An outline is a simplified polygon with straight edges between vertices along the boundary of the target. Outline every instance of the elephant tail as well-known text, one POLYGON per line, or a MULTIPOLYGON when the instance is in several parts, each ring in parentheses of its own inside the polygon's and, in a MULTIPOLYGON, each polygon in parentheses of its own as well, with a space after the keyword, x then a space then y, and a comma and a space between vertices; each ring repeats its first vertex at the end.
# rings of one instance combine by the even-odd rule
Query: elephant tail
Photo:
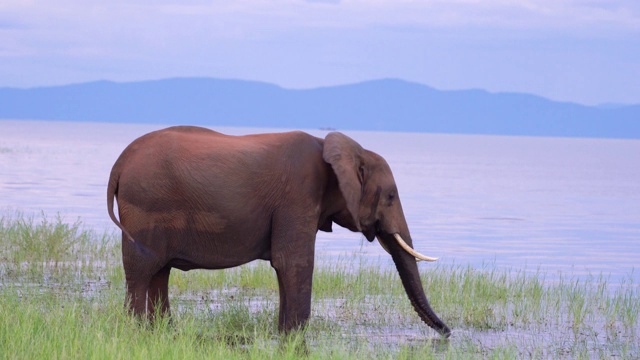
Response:
POLYGON ((136 242, 133 238, 124 227, 121 223, 116 217, 114 211, 114 198, 117 199, 118 187, 119 183, 120 173, 118 166, 118 162, 117 162, 112 169, 109 180, 107 188, 107 202, 108 212, 111 219, 122 231, 124 236, 125 236, 132 242, 136 242))

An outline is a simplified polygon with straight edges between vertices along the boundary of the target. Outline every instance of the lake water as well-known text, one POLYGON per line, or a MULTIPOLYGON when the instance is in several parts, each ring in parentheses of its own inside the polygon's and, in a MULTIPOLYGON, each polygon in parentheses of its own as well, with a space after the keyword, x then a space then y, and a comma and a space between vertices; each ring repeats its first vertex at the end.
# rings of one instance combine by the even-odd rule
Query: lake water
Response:
MULTIPOLYGON (((640 284, 640 272, 636 270, 640 257, 640 140, 581 139, 389 133, 345 131, 365 147, 384 156, 393 170, 416 248, 424 254, 440 257, 440 262, 481 268, 486 264, 517 270, 546 272, 550 281, 560 274, 587 279, 589 274, 610 276, 610 282, 615 283, 631 279, 640 284)), ((0 215, 21 211, 26 214, 60 214, 70 223, 80 218, 86 225, 99 231, 116 229, 108 218, 106 207, 106 185, 111 167, 123 149, 136 137, 166 125, 114 124, 0 120, 0 215)), ((335 233, 318 232, 317 253, 322 258, 362 253, 372 260, 391 266, 390 258, 377 243, 368 243, 361 235, 335 228, 335 233)), ((265 129, 211 127, 224 133, 239 134, 270 131, 265 129)), ((312 134, 323 137, 326 131, 312 130, 312 134)))

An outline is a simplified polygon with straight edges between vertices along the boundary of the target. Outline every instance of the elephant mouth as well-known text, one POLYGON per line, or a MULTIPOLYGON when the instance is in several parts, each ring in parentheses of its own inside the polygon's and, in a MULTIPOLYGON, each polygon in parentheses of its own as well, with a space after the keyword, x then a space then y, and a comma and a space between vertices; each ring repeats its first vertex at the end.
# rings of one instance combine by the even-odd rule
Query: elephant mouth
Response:
MULTIPOLYGON (((422 254, 416 251, 412 248, 404 241, 399 233, 394 233, 393 236, 394 239, 405 252, 416 258, 416 261, 424 261, 433 262, 439 259, 435 257, 430 257, 422 254)), ((391 254, 390 250, 388 248, 384 243, 384 241, 380 239, 380 236, 376 236, 378 241, 385 251, 391 254)))
POLYGON ((366 227, 362 229, 362 233, 369 242, 373 242, 373 240, 377 237, 380 232, 379 226, 379 222, 376 222, 374 226, 366 227))

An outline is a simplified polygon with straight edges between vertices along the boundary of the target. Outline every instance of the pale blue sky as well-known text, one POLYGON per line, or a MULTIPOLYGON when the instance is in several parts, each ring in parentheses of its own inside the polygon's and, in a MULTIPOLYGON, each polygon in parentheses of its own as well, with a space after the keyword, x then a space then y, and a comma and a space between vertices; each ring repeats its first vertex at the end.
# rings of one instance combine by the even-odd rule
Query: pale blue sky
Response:
POLYGON ((406 1, 402 0, 274 0, 205 1, 201 0, 0 0, 0 87, 30 87, 99 80, 127 81, 189 76, 201 76, 266 81, 290 88, 306 88, 393 77, 426 84, 439 89, 483 88, 493 92, 527 92, 552 99, 586 104, 613 103, 640 103, 640 0, 543 0, 539 1, 475 0, 406 1))

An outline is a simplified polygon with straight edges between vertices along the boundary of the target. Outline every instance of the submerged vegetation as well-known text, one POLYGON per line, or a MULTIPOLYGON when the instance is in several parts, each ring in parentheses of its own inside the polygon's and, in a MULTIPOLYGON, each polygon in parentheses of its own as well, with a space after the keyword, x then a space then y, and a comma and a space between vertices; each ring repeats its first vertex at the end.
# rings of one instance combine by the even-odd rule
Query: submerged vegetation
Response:
POLYGON ((276 276, 266 261, 227 270, 211 271, 172 272, 170 287, 173 317, 148 325, 131 318, 124 309, 124 276, 120 260, 120 241, 114 234, 100 235, 83 228, 80 222, 69 224, 59 217, 51 220, 43 216, 39 219, 18 215, 0 218, 0 358, 281 358, 386 358, 390 359, 431 358, 636 358, 640 356, 640 287, 630 279, 620 284, 608 284, 606 276, 596 276, 585 282, 566 277, 552 283, 545 281, 545 275, 499 270, 490 265, 478 269, 462 266, 421 266, 426 293, 435 311, 454 330, 451 339, 444 340, 422 322, 413 310, 394 270, 368 265, 355 254, 317 266, 314 274, 312 315, 306 330, 286 337, 277 333, 278 290, 276 276))

